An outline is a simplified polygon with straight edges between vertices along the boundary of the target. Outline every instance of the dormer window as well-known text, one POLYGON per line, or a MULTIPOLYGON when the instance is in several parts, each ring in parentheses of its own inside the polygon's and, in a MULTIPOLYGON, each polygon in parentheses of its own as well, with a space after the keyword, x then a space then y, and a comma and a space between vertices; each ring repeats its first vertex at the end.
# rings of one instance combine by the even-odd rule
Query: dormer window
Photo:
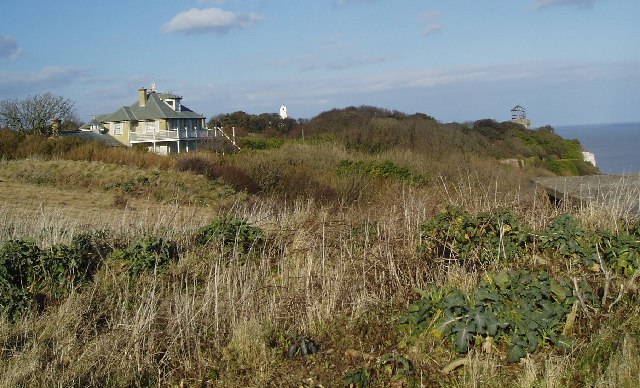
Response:
POLYGON ((163 101, 174 110, 177 111, 181 111, 181 107, 180 98, 165 98, 163 101))

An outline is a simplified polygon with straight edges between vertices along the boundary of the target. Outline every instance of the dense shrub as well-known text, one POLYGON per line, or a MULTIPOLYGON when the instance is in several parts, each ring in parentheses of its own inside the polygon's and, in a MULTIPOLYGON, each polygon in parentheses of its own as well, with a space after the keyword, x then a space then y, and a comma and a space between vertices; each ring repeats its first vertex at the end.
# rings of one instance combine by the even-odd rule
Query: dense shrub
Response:
POLYGON ((553 159, 544 161, 544 167, 548 170, 558 175, 568 176, 575 175, 590 175, 597 174, 598 170, 591 163, 583 161, 582 159, 553 159))
POLYGON ((127 248, 114 250, 111 254, 111 259, 124 263, 130 275, 135 276, 147 271, 156 270, 162 271, 167 267, 169 263, 178 260, 178 255, 177 244, 172 241, 166 241, 161 238, 148 236, 140 238, 131 243, 127 248))
POLYGON ((192 172, 203 175, 206 175, 208 171, 213 167, 213 163, 210 158, 208 158, 204 155, 188 153, 177 158, 175 164, 174 168, 178 171, 187 171, 192 172))
POLYGON ((452 208, 442 212, 420 226, 420 249, 429 256, 437 256, 460 260, 462 262, 474 261, 486 263, 496 260, 511 260, 528 255, 538 255, 563 262, 570 262, 590 268, 598 269, 602 266, 630 277, 640 269, 640 231, 634 228, 616 233, 602 230, 588 231, 572 216, 568 214, 559 215, 552 220, 545 230, 534 232, 530 227, 520 224, 510 211, 498 211, 490 213, 481 213, 476 216, 456 208, 452 208))
POLYGON ((468 260, 478 260, 485 263, 500 259, 512 261, 522 256, 526 251, 527 244, 530 240, 531 235, 527 228, 519 223, 511 211, 497 210, 491 213, 482 213, 476 216, 457 208, 450 208, 436 216, 422 225, 420 231, 421 248, 430 256, 434 255, 467 261, 468 260))
MULTIPOLYGON (((507 354, 510 362, 517 362, 528 353, 532 353, 547 344, 551 344, 562 349, 570 349, 573 340, 563 333, 567 317, 572 307, 578 300, 571 282, 568 278, 554 278, 544 271, 538 272, 503 270, 496 273, 487 273, 471 292, 466 293, 458 289, 449 290, 435 289, 429 292, 421 291, 423 298, 410 306, 408 313, 399 320, 400 329, 411 334, 417 334, 429 329, 432 335, 438 338, 449 338, 457 352, 466 353, 475 345, 488 341, 489 346, 502 343, 507 347, 507 354)), ((582 300, 593 305, 597 305, 597 298, 588 285, 583 281, 580 288, 582 300)))
POLYGON ((280 138, 249 137, 242 139, 239 144, 242 149, 257 150, 263 150, 279 148, 284 144, 284 140, 280 138))
POLYGON ((220 179, 232 187, 237 191, 246 191, 247 193, 256 194, 260 192, 260 188, 256 182, 241 168, 230 165, 222 165, 218 166, 214 166, 210 167, 206 174, 210 179, 220 179))
POLYGON ((228 248, 235 248, 241 253, 247 253, 264 243, 265 236, 261 229, 248 223, 246 220, 230 216, 226 216, 213 219, 209 224, 199 229, 196 235, 195 240, 198 245, 203 246, 207 245, 212 242, 217 242, 228 248))
POLYGON ((41 310, 48 302, 57 300, 65 296, 73 289, 80 285, 86 280, 91 279, 110 249, 105 235, 100 232, 78 234, 69 245, 61 244, 42 249, 32 242, 21 240, 9 240, 0 249, 0 311, 13 319, 17 318, 36 301, 38 306, 41 310))
POLYGON ((400 166, 388 160, 380 161, 370 161, 367 163, 360 161, 342 160, 338 168, 338 175, 357 174, 364 174, 374 178, 378 178, 393 179, 408 182, 417 185, 426 184, 427 178, 420 174, 411 172, 407 167, 400 166))

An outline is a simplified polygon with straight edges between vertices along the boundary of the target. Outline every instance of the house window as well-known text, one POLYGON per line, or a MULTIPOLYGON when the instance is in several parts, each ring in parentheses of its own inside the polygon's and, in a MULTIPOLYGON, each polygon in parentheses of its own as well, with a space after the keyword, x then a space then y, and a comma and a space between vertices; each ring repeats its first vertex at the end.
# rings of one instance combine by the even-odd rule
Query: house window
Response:
POLYGON ((114 123, 113 125, 114 135, 122 135, 123 133, 123 128, 122 123, 114 123))
POLYGON ((145 123, 145 132, 150 133, 154 132, 158 132, 158 126, 157 126, 155 121, 149 121, 145 123))

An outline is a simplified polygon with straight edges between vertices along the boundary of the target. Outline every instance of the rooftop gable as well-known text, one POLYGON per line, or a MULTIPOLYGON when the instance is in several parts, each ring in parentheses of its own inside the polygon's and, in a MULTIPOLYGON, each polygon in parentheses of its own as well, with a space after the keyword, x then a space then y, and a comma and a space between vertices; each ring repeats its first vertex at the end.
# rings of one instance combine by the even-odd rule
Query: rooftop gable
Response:
POLYGON ((172 94, 150 92, 148 96, 145 106, 140 106, 140 102, 138 101, 129 106, 126 106, 119 109, 100 121, 105 122, 132 121, 166 119, 201 119, 205 116, 196 113, 181 104, 181 111, 176 111, 163 101, 163 98, 181 98, 179 97, 166 97, 168 96, 176 96, 172 94))

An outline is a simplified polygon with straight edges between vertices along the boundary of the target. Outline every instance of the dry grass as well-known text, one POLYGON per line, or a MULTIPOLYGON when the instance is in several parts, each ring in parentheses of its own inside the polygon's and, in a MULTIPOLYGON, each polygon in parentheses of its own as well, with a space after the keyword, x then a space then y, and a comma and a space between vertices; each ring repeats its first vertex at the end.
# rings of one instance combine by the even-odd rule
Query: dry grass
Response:
MULTIPOLYGON (((531 193, 524 184, 525 176, 506 167, 491 171, 488 165, 475 171, 450 168, 434 186, 418 188, 395 181, 380 186, 356 207, 337 202, 327 205, 306 197, 284 202, 277 196, 244 201, 242 195, 210 207, 170 204, 134 195, 123 208, 114 206, 114 193, 107 190, 88 191, 62 181, 80 177, 68 171, 65 180, 44 176, 46 183, 34 184, 22 175, 63 162, 30 160, 3 163, 0 193, 6 200, 0 211, 0 241, 16 238, 33 239, 43 246, 67 241, 80 231, 102 229, 131 240, 148 233, 181 242, 181 258, 166 271, 131 277, 115 264, 106 262, 92 281, 40 314, 34 313, 14 325, 0 319, 0 386, 87 386, 216 385, 232 387, 259 386, 341 385, 343 373, 354 368, 373 367, 382 354, 403 354, 414 362, 416 381, 426 386, 560 386, 570 383, 580 356, 541 352, 515 365, 508 365, 502 352, 487 354, 474 351, 466 356, 465 366, 447 375, 441 369, 459 356, 449 346, 427 335, 410 344, 404 343, 395 328, 395 321, 416 297, 414 289, 432 286, 472 289, 483 272, 420 255, 415 239, 421 223, 449 203, 477 212, 502 207, 513 209, 522 221, 539 228, 560 212, 539 193, 531 193), (195 247, 189 237, 214 216, 228 214, 247 220, 267 233, 267 242, 246 264, 238 250, 219 246, 195 247), (308 358, 286 358, 286 348, 275 339, 300 335, 315 339, 322 352, 308 358)), ((610 364, 592 376, 601 386, 630 385, 638 381, 636 341, 631 335, 618 346, 613 346, 610 364)), ((111 166, 91 162, 76 170, 103 170, 89 181, 135 177, 139 170, 107 171, 111 166)), ((578 216, 595 227, 611 225, 595 219, 607 219, 606 208, 578 212, 578 216)), ((294 162, 314 155, 301 144, 285 151, 294 162)), ((336 148, 332 161, 341 160, 344 151, 336 148)), ((376 384, 391 385, 390 378, 378 377, 376 384)), ((594 334, 593 341, 610 337, 610 333, 594 334)), ((391 155, 394 160, 411 160, 413 156, 391 155)), ((268 156, 251 156, 262 163, 268 156)))

